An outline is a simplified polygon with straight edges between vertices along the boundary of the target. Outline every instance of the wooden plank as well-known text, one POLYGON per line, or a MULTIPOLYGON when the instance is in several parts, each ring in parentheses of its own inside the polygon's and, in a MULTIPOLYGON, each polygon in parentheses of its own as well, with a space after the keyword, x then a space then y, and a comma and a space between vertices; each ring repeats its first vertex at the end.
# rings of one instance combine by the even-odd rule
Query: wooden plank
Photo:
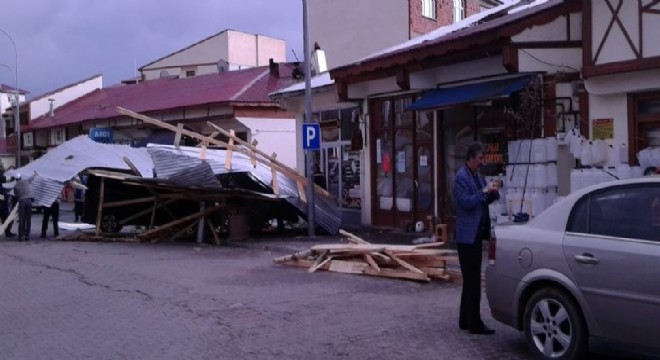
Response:
POLYGON ((428 282, 431 279, 424 272, 416 273, 385 268, 381 268, 378 272, 365 263, 360 263, 337 260, 333 260, 329 262, 328 271, 355 274, 365 274, 375 276, 379 276, 391 278, 395 278, 415 280, 428 282))
POLYGON ((149 197, 145 198, 141 198, 128 200, 112 202, 104 203, 103 206, 105 208, 119 207, 129 205, 137 204, 142 203, 153 202, 157 199, 154 197, 149 197))
POLYGON ((16 204, 6 219, 0 226, 0 234, 4 234, 6 229, 8 225, 18 217, 18 204, 16 204))
POLYGON ((348 241, 353 243, 360 244, 370 244, 370 243, 355 235, 349 232, 342 229, 340 229, 339 232, 342 235, 346 237, 348 241))
POLYGON ((225 157, 225 169, 227 170, 231 170, 231 165, 233 157, 234 143, 234 141, 235 133, 233 129, 230 132, 231 136, 229 137, 228 144, 225 157))
POLYGON ((138 235, 139 237, 143 238, 151 236, 159 232, 164 230, 187 222, 193 220, 195 220, 203 216, 207 216, 220 210, 225 206, 223 205, 218 205, 197 213, 189 215, 180 219, 171 222, 159 227, 147 231, 138 235))
POLYGON ((405 261, 396 256, 390 251, 385 251, 385 254, 389 256, 396 262, 403 267, 413 272, 418 273, 424 273, 424 272, 405 261))
MULTIPOLYGON (((130 216, 119 221, 120 224, 123 225, 131 221, 149 213, 153 211, 153 209, 149 208, 134 214, 130 216)), ((165 205, 171 203, 175 201, 175 199, 169 199, 161 203, 160 201, 157 206, 157 207, 161 207, 162 205, 165 209, 165 205)))
POLYGON ((313 266, 308 269, 308 272, 311 273, 315 272, 317 270, 326 264, 333 260, 334 256, 330 255, 332 256, 322 257, 320 257, 313 266), (320 261, 318 261, 322 259, 324 260, 320 261))
POLYGON ((177 129, 175 133, 174 143, 173 144, 176 150, 177 149, 178 150, 180 146, 181 136, 182 138, 183 123, 178 123, 176 129, 177 129))
POLYGON ((96 230, 96 234, 97 238, 100 234, 101 230, 101 225, 102 213, 104 200, 105 180, 102 176, 101 178, 101 182, 99 196, 99 200, 97 213, 96 230))
POLYGON ((370 254, 364 254, 363 257, 368 264, 373 268, 380 272, 380 268, 373 258, 370 254))
POLYGON ((452 276, 448 274, 445 269, 441 269, 429 267, 422 267, 424 268, 419 268, 430 277, 432 278, 441 279, 446 281, 450 281, 452 276))
POLYGON ((298 195, 302 202, 306 203, 307 201, 306 197, 305 186, 307 184, 302 184, 304 183, 300 181, 296 181, 297 185, 298 193, 298 195))
POLYGON ((207 150, 207 146, 206 142, 203 142, 201 146, 200 155, 200 159, 205 160, 206 158, 207 150))
MULTIPOLYGON (((281 264, 292 261, 299 260, 303 260, 310 256, 312 256, 312 251, 310 250, 307 250, 299 252, 290 255, 283 256, 273 259, 273 262, 277 264, 281 264)), ((313 262, 311 264, 306 267, 308 267, 312 266, 313 262)))
POLYGON ((220 245, 221 243, 221 241, 216 229, 211 220, 209 217, 206 217, 205 219, 206 223, 212 234, 214 240, 214 244, 216 245, 220 245))
POLYGON ((387 251, 396 252, 400 251, 403 252, 411 252, 415 251, 415 246, 401 245, 372 244, 371 244, 322 244, 314 245, 311 249, 316 251, 329 250, 363 250, 380 251, 385 248, 387 251))

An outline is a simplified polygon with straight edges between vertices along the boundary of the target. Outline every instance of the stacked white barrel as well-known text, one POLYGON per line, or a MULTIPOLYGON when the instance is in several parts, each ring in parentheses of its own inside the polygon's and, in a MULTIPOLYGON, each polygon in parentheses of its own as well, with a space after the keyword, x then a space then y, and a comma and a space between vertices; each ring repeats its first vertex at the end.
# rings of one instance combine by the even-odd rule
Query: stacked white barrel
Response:
POLYGON ((558 143, 555 137, 548 138, 526 139, 510 141, 508 145, 508 164, 506 168, 506 185, 507 206, 512 214, 520 213, 522 204, 522 212, 527 213, 531 216, 537 216, 550 205, 554 202, 557 196, 558 178, 557 162, 558 158, 558 143))

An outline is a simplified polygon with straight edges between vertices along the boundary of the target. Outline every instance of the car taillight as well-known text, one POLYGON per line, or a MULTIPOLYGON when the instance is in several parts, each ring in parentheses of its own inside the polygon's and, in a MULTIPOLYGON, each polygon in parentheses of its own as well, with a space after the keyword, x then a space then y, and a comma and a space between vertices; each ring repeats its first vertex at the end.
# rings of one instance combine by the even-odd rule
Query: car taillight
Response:
POLYGON ((497 240, 495 235, 493 231, 488 246, 488 264, 491 265, 495 265, 496 255, 496 248, 497 240))

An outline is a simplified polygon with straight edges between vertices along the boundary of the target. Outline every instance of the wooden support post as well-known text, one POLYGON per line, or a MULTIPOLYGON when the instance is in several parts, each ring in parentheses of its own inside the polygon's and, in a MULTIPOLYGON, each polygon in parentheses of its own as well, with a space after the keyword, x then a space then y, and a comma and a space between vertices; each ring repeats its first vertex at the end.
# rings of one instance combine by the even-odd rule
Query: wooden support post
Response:
POLYGON ((227 149, 225 157, 225 169, 227 170, 231 170, 231 165, 233 156, 234 144, 234 137, 235 133, 233 129, 230 132, 231 136, 229 137, 227 149))
POLYGON ((6 229, 8 225, 9 224, 17 218, 18 210, 18 204, 16 204, 6 219, 0 226, 0 234, 4 234, 6 229))
POLYGON ((127 200, 112 202, 104 203, 103 206, 105 208, 119 207, 127 205, 131 205, 154 201, 157 199, 154 197, 149 197, 147 198, 142 198, 127 200))
POLYGON ((177 125, 177 129, 175 134, 174 145, 175 149, 179 149, 182 135, 183 125, 182 123, 178 123, 177 125))
POLYGON ((97 215, 96 224, 96 237, 100 237, 102 214, 103 214, 102 209, 103 211, 104 196, 105 178, 101 176, 101 182, 99 195, 99 199, 97 215))
POLYGON ((205 160, 206 158, 207 148, 207 144, 206 142, 202 142, 200 154, 200 159, 205 160))
POLYGON ((204 211, 189 215, 180 219, 176 220, 154 229, 145 232, 137 236, 143 238, 148 237, 159 232, 181 224, 185 223, 189 221, 198 219, 201 217, 214 213, 218 211, 224 207, 224 205, 219 205, 207 209, 204 211))
POLYGON ((215 245, 220 245, 221 241, 216 229, 215 228, 210 218, 209 217, 205 217, 205 221, 211 232, 214 240, 215 245))

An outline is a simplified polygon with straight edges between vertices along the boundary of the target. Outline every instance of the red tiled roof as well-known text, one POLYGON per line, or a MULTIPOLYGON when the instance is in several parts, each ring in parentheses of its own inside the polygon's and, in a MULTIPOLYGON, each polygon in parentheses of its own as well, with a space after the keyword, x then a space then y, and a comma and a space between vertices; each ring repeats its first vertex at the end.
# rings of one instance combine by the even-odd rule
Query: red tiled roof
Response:
POLYGON ((44 115, 33 120, 29 126, 24 126, 23 130, 32 130, 59 127, 96 119, 107 119, 120 116, 116 111, 116 107, 123 107, 140 113, 218 103, 258 103, 266 105, 276 105, 274 101, 268 97, 269 93, 291 84, 292 65, 278 64, 280 77, 275 77, 270 75, 268 66, 257 67, 248 69, 179 79, 160 79, 147 81, 136 84, 98 89, 57 108, 53 117, 44 115))

